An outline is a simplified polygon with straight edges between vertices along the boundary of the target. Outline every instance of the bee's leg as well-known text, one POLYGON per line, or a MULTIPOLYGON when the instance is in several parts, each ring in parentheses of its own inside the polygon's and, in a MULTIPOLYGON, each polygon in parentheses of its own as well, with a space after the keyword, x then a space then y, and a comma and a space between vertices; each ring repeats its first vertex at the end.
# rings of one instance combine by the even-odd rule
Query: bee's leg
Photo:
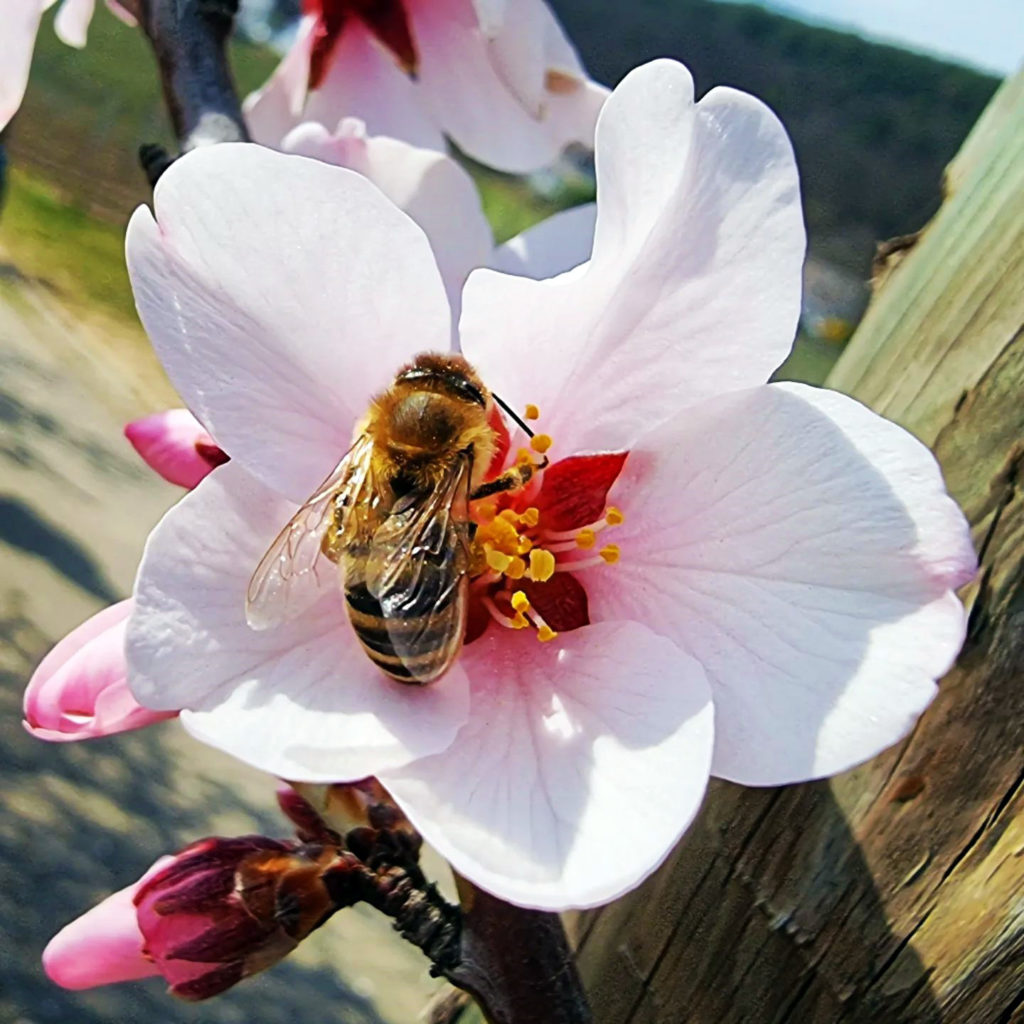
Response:
POLYGON ((528 462, 518 463, 508 469, 495 479, 484 483, 477 487, 470 495, 470 501, 474 501, 500 493, 517 490, 525 486, 537 472, 543 470, 549 464, 546 457, 538 464, 528 462))
POLYGON ((341 509, 336 506, 321 540, 321 550, 324 555, 333 562, 338 563, 342 553, 341 534, 341 509))

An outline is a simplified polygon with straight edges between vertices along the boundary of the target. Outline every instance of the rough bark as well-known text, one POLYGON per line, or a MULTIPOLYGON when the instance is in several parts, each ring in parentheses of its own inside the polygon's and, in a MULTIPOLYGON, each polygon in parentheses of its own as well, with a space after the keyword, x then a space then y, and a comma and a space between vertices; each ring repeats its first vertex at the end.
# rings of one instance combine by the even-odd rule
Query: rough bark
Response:
POLYGON ((598 1024, 909 1022, 956 1024, 1009 1024, 1024 1018, 1024 521, 1024 74, 999 91, 946 174, 947 202, 917 239, 883 267, 873 304, 828 383, 902 424, 932 447, 971 523, 983 569, 964 595, 971 610, 968 643, 933 705, 905 743, 838 779, 777 790, 750 790, 715 782, 700 819, 663 868, 637 892, 581 921, 579 961, 598 1024))

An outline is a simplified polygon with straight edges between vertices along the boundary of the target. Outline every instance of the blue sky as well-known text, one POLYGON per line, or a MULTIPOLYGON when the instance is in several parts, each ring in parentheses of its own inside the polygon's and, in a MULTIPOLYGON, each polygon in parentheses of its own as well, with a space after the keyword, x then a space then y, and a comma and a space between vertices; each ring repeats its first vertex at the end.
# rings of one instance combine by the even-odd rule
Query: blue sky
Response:
POLYGON ((857 30, 860 34, 959 60, 996 73, 1008 74, 1024 64, 1024 0, 764 0, 765 6, 809 20, 857 30))

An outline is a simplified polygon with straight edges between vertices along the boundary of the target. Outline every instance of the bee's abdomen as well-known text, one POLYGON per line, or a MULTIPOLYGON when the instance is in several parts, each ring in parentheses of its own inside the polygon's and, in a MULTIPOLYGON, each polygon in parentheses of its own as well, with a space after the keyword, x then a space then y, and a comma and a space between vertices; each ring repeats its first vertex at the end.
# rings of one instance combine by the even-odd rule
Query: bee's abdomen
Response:
POLYGON ((461 647, 465 624, 465 580, 453 581, 439 573, 434 580, 428 570, 428 578, 419 580, 415 592, 408 595, 383 595, 379 598, 372 595, 363 581, 344 588, 349 617, 357 637, 371 661, 386 674, 403 683, 423 684, 438 678, 451 664, 461 647))

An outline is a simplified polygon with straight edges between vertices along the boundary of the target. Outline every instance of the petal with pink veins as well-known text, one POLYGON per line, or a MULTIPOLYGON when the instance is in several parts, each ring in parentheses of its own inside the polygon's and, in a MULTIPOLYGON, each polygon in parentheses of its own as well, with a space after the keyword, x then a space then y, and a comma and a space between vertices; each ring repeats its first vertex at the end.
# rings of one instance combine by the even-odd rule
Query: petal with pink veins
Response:
POLYGON ((63 0, 54 22, 54 30, 57 35, 65 44, 77 48, 82 48, 86 45, 88 28, 94 12, 95 0, 63 0))
POLYGON ((353 118, 342 121, 334 135, 317 123, 304 123, 288 134, 281 146, 283 150, 352 169, 368 178, 393 202, 419 225, 427 235, 448 294, 453 320, 457 323, 463 285, 471 270, 489 263, 493 246, 493 235, 482 209, 478 192, 468 173, 446 154, 413 146, 400 140, 382 136, 368 136, 363 122, 353 118))
POLYGON ((579 572, 587 589, 592 620, 634 618, 671 639, 703 665, 714 695, 717 716, 713 774, 750 785, 777 785, 830 775, 864 761, 905 736, 936 693, 935 680, 948 670, 964 639, 965 615, 953 591, 975 572, 975 559, 964 515, 944 491, 941 473, 930 452, 911 435, 843 395, 798 385, 772 385, 727 395, 692 408, 638 440, 612 494, 626 521, 613 532, 622 552, 619 564, 579 572))
POLYGON ((174 857, 166 856, 158 859, 137 882, 113 894, 67 925, 51 939, 42 955, 43 966, 48 978, 65 989, 78 990, 159 975, 159 969, 142 954, 143 937, 138 925, 134 897, 143 883, 174 862, 174 857))
POLYGON ((635 886, 659 865, 696 814, 706 788, 713 737, 711 698, 700 665, 640 624, 607 622, 582 628, 544 645, 521 633, 493 629, 463 651, 462 662, 472 681, 471 718, 447 751, 379 777, 421 833, 460 873, 491 893, 519 905, 550 910, 592 906, 609 901, 635 886))
POLYGON ((681 64, 661 59, 631 72, 610 97, 598 122, 596 147, 598 210, 593 259, 568 274, 548 281, 532 281, 484 270, 472 273, 463 295, 462 348, 488 384, 516 408, 530 401, 541 407, 543 430, 555 439, 557 454, 600 448, 628 448, 639 433, 684 407, 722 393, 763 383, 788 352, 797 327, 805 243, 797 171, 788 137, 774 114, 757 99, 731 89, 715 88, 695 106, 691 76, 681 64))
POLYGON ((538 280, 557 276, 574 268, 591 257, 597 208, 595 204, 584 204, 552 215, 506 242, 496 250, 490 264, 493 269, 538 280))
POLYGON ((296 509, 231 462, 213 472, 166 515, 149 538, 139 572, 126 646, 130 684, 140 703, 157 708, 186 708, 181 720, 191 734, 269 773, 295 781, 328 782, 358 779, 447 748, 467 716, 468 681, 458 664, 430 687, 403 686, 384 677, 362 652, 348 623, 336 567, 324 558, 309 579, 308 610, 293 621, 256 633, 245 622, 245 596, 249 579, 268 546, 296 509))
POLYGON ((24 727, 37 738, 53 742, 63 742, 105 736, 144 727, 174 716, 174 711, 155 712, 137 704, 127 686, 124 647, 125 626, 132 607, 131 600, 118 603, 98 613, 70 633, 45 657, 31 677, 24 696, 24 727))
POLYGON ((190 489, 196 486, 212 469, 226 461, 227 457, 188 409, 171 409, 133 421, 125 426, 124 431, 128 440, 146 463, 168 482, 190 489))
POLYGON ((4 25, 0 37, 0 131, 5 127, 17 111, 22 101, 29 76, 32 55, 42 13, 46 6, 44 0, 7 0, 4 9, 4 25))
POLYGON ((608 91, 589 80, 546 6, 533 0, 524 0, 525 18, 518 8, 513 16, 504 18, 496 37, 483 34, 472 0, 433 0, 410 6, 409 12, 420 58, 418 85, 435 120, 465 153, 490 166, 514 173, 525 173, 552 163, 566 146, 576 141, 590 148, 597 116, 608 91), (551 72, 558 72, 557 88, 551 88, 551 72))
POLYGON ((422 350, 446 350, 450 343, 450 318, 443 285, 425 234, 369 181, 349 170, 247 144, 225 144, 197 149, 176 161, 161 178, 154 193, 155 217, 143 206, 132 215, 125 247, 139 315, 172 382, 229 456, 275 490, 296 502, 305 501, 350 447, 353 428, 374 393, 387 386, 404 361, 422 350))

